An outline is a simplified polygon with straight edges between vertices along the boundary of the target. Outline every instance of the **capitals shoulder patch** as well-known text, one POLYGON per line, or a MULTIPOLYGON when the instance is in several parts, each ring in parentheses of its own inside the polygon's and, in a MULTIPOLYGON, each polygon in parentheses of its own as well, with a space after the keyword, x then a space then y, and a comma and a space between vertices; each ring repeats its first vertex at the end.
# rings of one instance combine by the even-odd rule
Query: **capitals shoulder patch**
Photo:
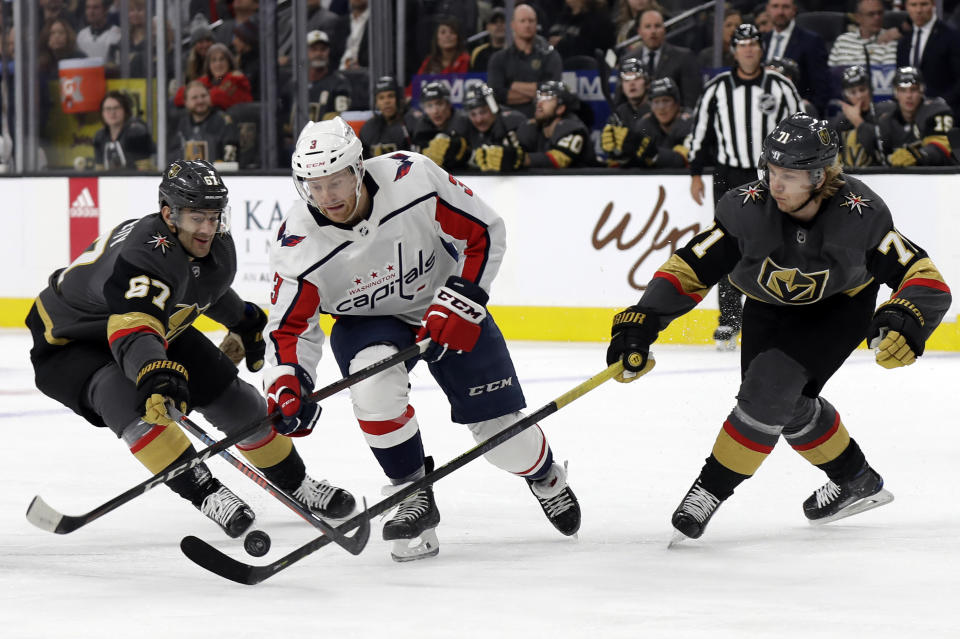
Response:
POLYGON ((288 235, 285 231, 286 227, 286 221, 281 226, 278 232, 277 239, 282 247, 291 247, 296 246, 304 240, 306 236, 292 235, 293 234, 288 235))
POLYGON ((395 153, 390 156, 391 159, 398 160, 398 167, 394 181, 397 181, 406 176, 409 172, 413 164, 408 155, 401 153, 395 153))

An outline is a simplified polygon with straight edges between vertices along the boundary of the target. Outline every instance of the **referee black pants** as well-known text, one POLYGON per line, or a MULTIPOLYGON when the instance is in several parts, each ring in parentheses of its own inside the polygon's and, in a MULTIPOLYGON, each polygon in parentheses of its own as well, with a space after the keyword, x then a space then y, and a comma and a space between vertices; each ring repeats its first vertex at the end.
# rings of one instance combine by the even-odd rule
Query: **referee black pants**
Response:
MULTIPOLYGON (((718 326, 728 326, 738 331, 742 328, 742 296, 738 290, 731 285, 727 279, 723 278, 718 283, 718 292, 720 316, 718 322, 718 326)), ((721 165, 717 165, 714 170, 713 177, 713 194, 715 208, 720 199, 728 190, 757 179, 756 168, 742 169, 721 165)))

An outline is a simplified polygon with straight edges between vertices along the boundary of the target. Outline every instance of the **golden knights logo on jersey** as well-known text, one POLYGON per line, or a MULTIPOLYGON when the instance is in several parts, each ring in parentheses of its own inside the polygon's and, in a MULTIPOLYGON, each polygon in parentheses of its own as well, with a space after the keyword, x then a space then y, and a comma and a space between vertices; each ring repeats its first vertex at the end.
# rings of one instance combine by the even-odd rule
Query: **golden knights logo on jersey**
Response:
POLYGON ((817 302, 822 298, 829 276, 829 270, 810 273, 805 273, 796 268, 785 268, 778 265, 768 256, 762 265, 758 281, 763 290, 779 301, 786 304, 809 304, 817 302))

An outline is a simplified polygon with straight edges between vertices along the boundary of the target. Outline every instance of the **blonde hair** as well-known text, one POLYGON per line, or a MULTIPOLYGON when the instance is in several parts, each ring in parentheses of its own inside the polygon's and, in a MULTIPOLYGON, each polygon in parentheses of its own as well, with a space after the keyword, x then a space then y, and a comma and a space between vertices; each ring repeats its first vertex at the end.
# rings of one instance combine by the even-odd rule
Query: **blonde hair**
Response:
POLYGON ((824 168, 824 183, 819 189, 817 195, 824 201, 829 199, 835 195, 845 183, 842 177, 843 166, 840 162, 839 157, 836 157, 831 165, 824 168))

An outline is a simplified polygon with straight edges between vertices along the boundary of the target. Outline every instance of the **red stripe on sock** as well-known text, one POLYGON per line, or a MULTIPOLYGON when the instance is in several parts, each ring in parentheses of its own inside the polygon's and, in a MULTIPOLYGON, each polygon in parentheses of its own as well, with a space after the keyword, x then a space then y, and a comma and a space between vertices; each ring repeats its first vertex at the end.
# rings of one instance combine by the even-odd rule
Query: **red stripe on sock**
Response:
POLYGON ((841 421, 838 411, 835 415, 835 419, 833 424, 826 434, 815 440, 805 444, 793 445, 793 448, 798 451, 804 451, 809 450, 821 445, 832 437, 838 430, 841 421))
POLYGON ((723 425, 723 430, 733 439, 738 443, 747 448, 754 451, 766 454, 770 454, 773 450, 773 446, 766 446, 750 440, 741 433, 731 424, 729 420, 726 420, 723 425))
POLYGON ((367 434, 372 435, 384 435, 398 430, 408 423, 414 414, 414 409, 409 403, 404 414, 399 417, 392 420, 376 421, 358 420, 362 431, 367 434))
POLYGON ((130 449, 131 453, 135 454, 147 446, 160 435, 161 435, 166 428, 166 426, 160 425, 155 425, 154 427, 138 440, 130 449))
POLYGON ((535 464, 526 470, 515 474, 524 476, 529 474, 542 463, 548 449, 547 442, 545 437, 542 432, 538 424, 536 427, 541 432, 542 443, 539 455, 535 464))

